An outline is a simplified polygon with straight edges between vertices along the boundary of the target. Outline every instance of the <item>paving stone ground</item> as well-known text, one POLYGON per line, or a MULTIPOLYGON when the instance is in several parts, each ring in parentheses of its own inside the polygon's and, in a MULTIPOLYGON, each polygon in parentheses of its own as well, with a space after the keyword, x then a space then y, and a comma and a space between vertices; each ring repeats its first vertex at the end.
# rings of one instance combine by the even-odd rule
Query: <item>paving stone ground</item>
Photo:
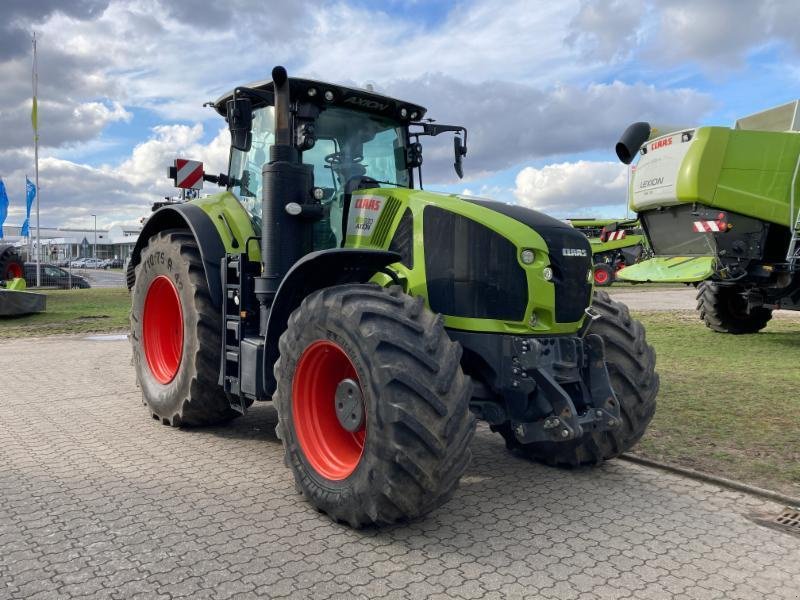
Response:
POLYGON ((0 356, 0 598, 246 598, 255 596, 309 598, 607 598, 800 599, 800 538, 755 524, 747 518, 753 512, 777 512, 780 507, 751 497, 616 460, 597 469, 566 472, 542 467, 508 455, 498 437, 481 427, 473 444, 475 459, 453 501, 423 520, 394 528, 355 531, 332 523, 305 503, 296 491, 274 432, 275 414, 269 405, 259 405, 246 417, 226 427, 197 430, 171 429, 151 419, 140 403, 127 342, 53 338, 2 342, 0 356))

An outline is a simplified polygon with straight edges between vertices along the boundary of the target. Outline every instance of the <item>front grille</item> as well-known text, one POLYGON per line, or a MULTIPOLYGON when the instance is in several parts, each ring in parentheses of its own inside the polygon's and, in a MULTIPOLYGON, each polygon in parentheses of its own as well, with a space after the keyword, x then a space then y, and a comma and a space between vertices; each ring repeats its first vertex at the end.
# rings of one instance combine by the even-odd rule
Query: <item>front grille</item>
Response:
POLYGON ((592 287, 587 277, 592 265, 592 256, 591 247, 587 238, 577 230, 562 228, 540 227, 537 231, 547 243, 550 261, 554 274, 553 281, 555 288, 555 310, 556 322, 569 323, 578 321, 583 317, 585 309, 590 305, 592 287))
POLYGON ((450 316, 518 321, 523 321, 528 301, 526 273, 518 263, 516 247, 503 236, 472 220, 435 206, 427 206, 423 214, 423 226, 425 249, 425 263, 429 300, 432 310, 450 316))
POLYGON ((371 245, 378 247, 383 247, 396 215, 400 207, 401 203, 397 198, 390 196, 386 200, 382 211, 374 231, 370 240, 371 245))

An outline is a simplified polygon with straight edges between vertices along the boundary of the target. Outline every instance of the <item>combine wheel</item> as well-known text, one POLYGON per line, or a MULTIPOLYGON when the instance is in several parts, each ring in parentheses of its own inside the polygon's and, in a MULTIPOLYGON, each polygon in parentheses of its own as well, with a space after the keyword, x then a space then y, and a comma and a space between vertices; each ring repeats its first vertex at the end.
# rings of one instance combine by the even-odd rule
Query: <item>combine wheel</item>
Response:
POLYGON ((131 323, 131 339, 138 382, 142 390, 144 402, 154 418, 168 425, 208 425, 226 421, 240 414, 232 409, 218 381, 221 346, 221 313, 213 307, 197 243, 191 233, 185 230, 167 230, 150 238, 147 247, 143 249, 140 264, 136 266, 136 276, 132 296, 131 323))
POLYGON ((24 278, 24 265, 13 246, 7 246, 4 248, 0 248, 0 280, 9 280, 17 278, 24 278))
POLYGON ((412 519, 433 510, 451 497, 472 456, 469 447, 475 424, 469 409, 470 384, 460 367, 461 347, 446 336, 441 319, 425 308, 422 299, 409 297, 398 286, 387 289, 373 285, 351 284, 327 288, 309 295, 292 315, 287 329, 280 339, 280 357, 274 369, 278 386, 274 397, 279 416, 278 433, 284 443, 286 463, 292 470, 299 489, 316 508, 354 527, 412 519))
POLYGON ((772 318, 772 310, 760 307, 747 310, 747 303, 742 294, 743 290, 738 286, 721 286, 715 283, 701 282, 697 289, 697 308, 701 318, 707 327, 717 332, 736 334, 751 334, 762 330, 772 318))
POLYGON ((605 343, 606 365, 611 379, 611 383, 619 401, 623 423, 621 427, 613 430, 586 434, 580 439, 562 443, 542 442, 523 444, 518 441, 508 425, 494 428, 504 436, 508 448, 528 458, 554 466, 570 467, 597 464, 604 460, 616 457, 633 447, 643 435, 655 412, 659 378, 655 370, 655 351, 646 342, 644 329, 641 323, 631 318, 627 306, 612 300, 606 292, 595 292, 592 307, 603 316, 591 324, 591 333, 600 335, 605 343))
POLYGON ((603 287, 610 286, 613 282, 615 277, 613 269, 606 263, 596 263, 594 266, 594 282, 596 286, 603 287))

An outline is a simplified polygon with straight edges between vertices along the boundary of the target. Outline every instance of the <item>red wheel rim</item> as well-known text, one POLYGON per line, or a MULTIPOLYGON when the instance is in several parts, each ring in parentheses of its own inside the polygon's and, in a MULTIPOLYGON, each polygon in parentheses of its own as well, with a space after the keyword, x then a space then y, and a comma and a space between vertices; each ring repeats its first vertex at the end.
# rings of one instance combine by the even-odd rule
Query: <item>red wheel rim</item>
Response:
POLYGON ((6 279, 10 279, 21 278, 23 277, 23 273, 22 269, 20 265, 12 262, 9 266, 7 270, 6 279))
POLYGON ((159 274, 151 283, 145 299, 142 323, 142 342, 145 357, 151 372, 157 381, 162 384, 168 384, 174 379, 179 369, 183 351, 183 318, 180 300, 176 287, 168 277, 159 274))
POLYGON ((335 394, 337 386, 344 379, 351 379, 361 386, 355 367, 345 352, 338 344, 325 340, 320 340, 307 347, 298 361, 292 386, 292 413, 298 441, 305 457, 316 472, 327 479, 337 481, 345 479, 354 472, 362 456, 366 431, 365 423, 358 431, 351 432, 342 427, 335 410, 335 394))
POLYGON ((594 271, 594 277, 595 283, 601 285, 607 282, 609 278, 608 274, 604 269, 599 269, 594 271))

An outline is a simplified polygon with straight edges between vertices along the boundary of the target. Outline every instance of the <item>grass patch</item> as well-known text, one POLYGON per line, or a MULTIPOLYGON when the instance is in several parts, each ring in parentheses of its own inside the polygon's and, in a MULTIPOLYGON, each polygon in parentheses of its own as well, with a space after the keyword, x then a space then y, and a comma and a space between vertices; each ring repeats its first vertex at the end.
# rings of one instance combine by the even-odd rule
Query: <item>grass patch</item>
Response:
POLYGON ((800 370, 796 364, 800 352, 800 320, 773 319, 765 330, 759 334, 737 336, 715 333, 706 328, 692 311, 677 311, 670 313, 640 313, 636 315, 646 326, 648 339, 657 351, 657 366, 661 379, 657 413, 647 433, 635 450, 636 454, 800 496, 800 370))
POLYGON ((40 292, 47 296, 47 307, 44 313, 14 317, 0 317, 0 338, 13 338, 42 336, 58 334, 94 333, 126 331, 129 326, 130 297, 126 288, 92 288, 80 290, 52 290, 40 292))

